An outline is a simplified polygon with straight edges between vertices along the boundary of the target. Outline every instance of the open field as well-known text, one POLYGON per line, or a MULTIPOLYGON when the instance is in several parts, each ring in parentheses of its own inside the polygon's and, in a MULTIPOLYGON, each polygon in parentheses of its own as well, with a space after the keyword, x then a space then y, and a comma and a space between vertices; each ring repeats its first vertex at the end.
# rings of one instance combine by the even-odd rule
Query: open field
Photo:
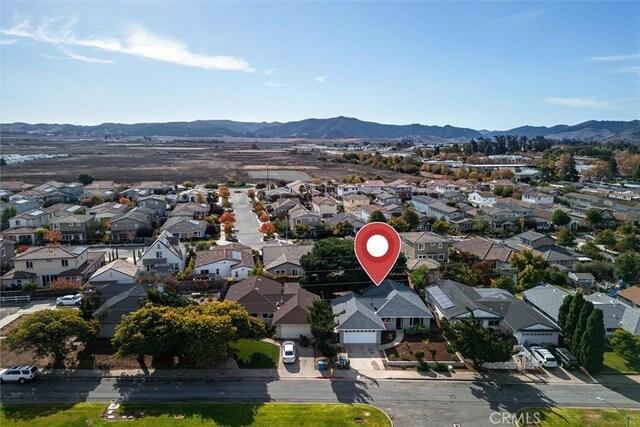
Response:
POLYGON ((359 425, 375 427, 390 426, 390 422, 383 412, 371 406, 359 404, 279 404, 275 403, 259 404, 164 404, 160 405, 124 404, 116 411, 121 415, 133 416, 133 419, 113 421, 101 418, 108 404, 80 403, 78 404, 36 404, 24 405, 20 404, 2 405, 0 412, 0 425, 13 427, 43 425, 51 427, 86 426, 112 426, 121 422, 130 427, 197 426, 266 426, 271 427, 301 425, 308 425, 333 427, 359 425))
MULTIPOLYGON (((626 422, 625 418, 620 412, 613 408, 609 409, 557 408, 531 408, 518 412, 518 426, 555 427, 613 427, 624 426, 626 422)), ((640 411, 625 410, 625 412, 631 416, 630 421, 631 426, 639 425, 640 421, 640 411)))
MULTIPOLYGON (((418 177, 351 164, 335 164, 317 160, 315 153, 296 154, 284 148, 294 148, 300 143, 309 141, 257 140, 258 150, 250 149, 253 140, 226 139, 224 143, 198 140, 180 141, 161 140, 145 141, 140 139, 124 141, 54 137, 5 137, 0 140, 3 154, 48 154, 52 155, 67 154, 67 156, 26 162, 2 167, 2 179, 39 183, 53 179, 61 181, 75 180, 81 172, 91 173, 98 179, 133 183, 145 180, 213 182, 223 182, 229 179, 251 182, 266 176, 266 165, 269 164, 269 179, 292 180, 298 178, 338 178, 351 175, 358 175, 370 178, 377 174, 386 180, 401 178, 416 180, 418 177)), ((335 141, 319 141, 324 145, 335 141)))

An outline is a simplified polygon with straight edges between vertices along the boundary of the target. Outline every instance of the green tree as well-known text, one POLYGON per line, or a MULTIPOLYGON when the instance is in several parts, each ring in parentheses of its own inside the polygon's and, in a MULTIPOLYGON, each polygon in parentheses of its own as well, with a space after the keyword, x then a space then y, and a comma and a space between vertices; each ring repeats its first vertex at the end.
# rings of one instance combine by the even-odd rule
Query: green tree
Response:
POLYGON ((593 208, 588 208, 585 214, 587 222, 588 222, 591 227, 594 228, 598 227, 601 223, 603 219, 601 213, 597 209, 593 208))
POLYGON ((571 218, 565 211, 560 209, 557 209, 553 212, 552 217, 552 221, 554 225, 559 226, 564 226, 570 223, 571 219, 571 218))
POLYGON ((510 292, 515 292, 516 288, 515 284, 513 280, 510 276, 502 275, 491 281, 491 287, 496 288, 507 290, 510 292))
POLYGON ((602 245, 606 247, 611 248, 617 243, 617 239, 612 231, 607 229, 598 233, 594 239, 594 243, 598 245, 602 245))
POLYGON ((605 347, 605 331, 603 317, 603 312, 599 309, 594 309, 588 319, 586 329, 581 339, 582 343, 582 351, 580 360, 589 373, 595 374, 599 372, 603 363, 605 347))
POLYGON ((308 320, 311 332, 316 341, 316 345, 324 357, 333 357, 338 350, 331 342, 333 331, 337 325, 331 304, 323 300, 315 300, 310 308, 308 320))
POLYGON ((626 234, 616 245, 616 250, 620 252, 632 251, 636 252, 640 251, 640 239, 634 234, 626 234))
POLYGON ((401 217, 407 224, 410 230, 414 230, 420 226, 420 217, 418 213, 413 209, 407 206, 403 211, 401 217))
MULTIPOLYGON (((250 315, 242 305, 234 301, 226 301, 209 303, 202 306, 196 306, 195 309, 206 315, 221 317, 229 317, 235 332, 235 340, 243 338, 258 340, 265 338, 266 332, 264 322, 250 315)), ((194 307, 189 307, 188 310, 193 310, 194 307)))
POLYGON ((518 285, 521 290, 529 289, 536 286, 541 283, 544 278, 544 270, 540 270, 536 269, 533 265, 527 265, 522 271, 518 273, 518 285))
POLYGON ((383 213, 379 210, 374 210, 370 215, 368 222, 370 223, 375 222, 382 222, 386 223, 387 221, 383 213))
POLYGON ((345 220, 344 220, 335 224, 335 225, 332 230, 332 234, 337 237, 343 237, 348 235, 352 235, 354 231, 354 227, 353 226, 349 221, 345 220))
POLYGON ((601 253, 599 248, 592 242, 585 242, 580 246, 579 251, 584 255, 588 257, 593 260, 600 260, 604 259, 601 253))
POLYGON ((615 179, 618 174, 618 167, 617 162, 615 158, 616 157, 612 155, 608 162, 607 178, 611 181, 615 180, 615 179))
POLYGON ((469 317, 450 323, 446 320, 442 322, 442 328, 445 335, 450 341, 452 349, 461 353, 465 359, 472 360, 474 368, 480 368, 485 363, 509 361, 516 352, 514 347, 517 342, 512 335, 501 336, 494 332, 481 326, 476 320, 471 312, 469 317))
POLYGON ((99 322, 95 320, 84 320, 79 311, 71 308, 60 308, 56 309, 48 309, 25 315, 15 328, 9 331, 3 341, 8 347, 14 350, 26 351, 33 350, 38 357, 52 356, 54 360, 54 366, 63 367, 66 356, 75 349, 77 344, 85 344, 94 337, 99 328, 99 322))
POLYGON ((85 173, 81 173, 78 177, 77 181, 83 184, 84 185, 88 185, 92 183, 95 179, 91 174, 85 173))
POLYGON ((400 217, 393 217, 389 220, 388 224, 392 226, 397 232, 406 232, 410 230, 410 228, 408 224, 405 220, 400 217))
POLYGON ((640 365, 640 336, 636 336, 623 329, 617 329, 614 333, 610 340, 610 345, 613 347, 614 351, 627 360, 631 365, 636 366, 640 365))
POLYGON ((10 207, 5 209, 4 209, 1 216, 2 222, 2 229, 10 228, 9 227, 9 219, 17 215, 17 209, 14 207, 10 207))
POLYGON ((565 329, 566 321, 574 296, 569 294, 565 296, 559 308, 558 319, 558 324, 563 332, 565 329))
POLYGON ((563 154, 560 158, 560 163, 558 171, 558 179, 562 181, 566 181, 577 182, 579 179, 579 174, 576 167, 576 163, 574 158, 572 154, 563 154))
POLYGON ((411 273, 411 281, 413 285, 414 289, 421 291, 425 289, 425 288, 429 283, 429 270, 426 265, 422 265, 417 268, 411 273))
POLYGON ((626 282, 631 282, 635 281, 638 276, 640 272, 640 256, 633 252, 627 252, 618 256, 615 262, 615 275, 618 279, 622 279, 626 282))
POLYGON ((476 219, 473 225, 474 232, 475 231, 480 233, 484 233, 488 231, 490 226, 489 222, 485 219, 479 218, 477 219, 476 219))
POLYGON ((590 273, 598 280, 612 280, 614 277, 614 267, 612 263, 605 261, 596 260, 587 263, 577 262, 571 267, 573 271, 578 273, 582 272, 586 272, 590 273))
POLYGON ((526 248, 522 250, 520 254, 514 254, 512 258, 512 264, 516 269, 519 272, 523 271, 529 265, 533 266, 535 270, 544 270, 546 267, 546 263, 543 258, 541 254, 534 255, 532 249, 526 248))
POLYGON ((640 180, 640 162, 634 169, 632 174, 632 178, 635 180, 640 180))
POLYGON ((161 306, 180 307, 184 307, 189 305, 193 305, 196 303, 173 291, 166 289, 161 292, 155 289, 150 289, 152 290, 148 290, 146 299, 145 303, 148 302, 154 305, 161 306))
POLYGON ((557 237, 556 243, 561 246, 570 247, 574 247, 576 243, 574 235, 567 229, 565 228, 559 231, 556 237, 557 237))
POLYGON ((580 313, 585 302, 583 294, 578 293, 574 297, 572 301, 568 312, 563 330, 563 334, 565 339, 565 343, 569 346, 569 348, 573 347, 573 335, 576 329, 579 319, 580 313))
POLYGON ((581 340, 586 329, 587 325, 587 321, 589 317, 594 309, 593 303, 585 300, 580 312, 576 326, 576 328, 572 335, 574 337, 571 342, 571 352, 578 357, 581 355, 581 350, 583 344, 581 340))
POLYGON ((432 226, 432 231, 441 234, 447 233, 451 231, 451 227, 445 219, 441 218, 435 221, 432 226))
POLYGON ((295 232, 296 236, 304 238, 307 238, 311 233, 311 229, 309 225, 305 224, 297 224, 295 228, 295 232))

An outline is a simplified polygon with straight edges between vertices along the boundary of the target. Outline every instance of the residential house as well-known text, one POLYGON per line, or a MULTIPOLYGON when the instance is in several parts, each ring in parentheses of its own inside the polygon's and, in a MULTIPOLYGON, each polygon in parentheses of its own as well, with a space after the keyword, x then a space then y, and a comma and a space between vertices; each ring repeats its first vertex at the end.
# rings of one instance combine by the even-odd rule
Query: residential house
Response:
POLYGON ((453 222, 465 218, 465 212, 457 207, 448 205, 434 200, 434 202, 429 204, 425 213, 429 217, 434 217, 438 219, 443 218, 448 222, 453 222))
POLYGON ((2 180, 0 183, 0 189, 6 191, 10 193, 18 193, 32 189, 34 185, 22 182, 23 181, 16 181, 2 180))
POLYGON ((3 203, 2 209, 3 211, 8 208, 14 207, 16 210, 16 214, 18 215, 34 210, 39 209, 40 207, 39 203, 33 200, 25 199, 21 199, 5 204, 3 203))
POLYGON ((640 286, 633 286, 616 292, 616 296, 620 301, 624 302, 633 307, 640 308, 640 286))
POLYGON ((77 215, 70 215, 53 220, 51 224, 52 229, 60 232, 62 236, 61 241, 73 243, 84 243, 88 238, 89 227, 92 222, 94 222, 94 217, 90 215, 77 215))
POLYGON ((347 196, 348 195, 355 194, 358 192, 360 185, 358 184, 339 184, 336 189, 337 191, 337 195, 341 197, 347 196))
POLYGON ((563 196, 569 203, 572 208, 576 205, 582 205, 590 207, 604 207, 604 199, 598 196, 584 193, 573 192, 569 192, 563 196))
POLYGON ((485 328, 500 330, 513 335, 519 345, 532 344, 550 344, 557 345, 559 336, 561 332, 559 326, 525 302, 518 299, 508 292, 502 289, 488 288, 475 288, 450 280, 442 280, 436 284, 426 288, 428 305, 439 320, 453 321, 470 317, 471 313, 485 328))
POLYGON ((411 198, 413 192, 413 188, 412 184, 405 180, 401 179, 397 179, 387 184, 385 190, 399 197, 403 201, 411 198))
POLYGON ((636 336, 640 335, 640 308, 634 307, 625 303, 606 294, 600 293, 596 293, 585 296, 585 300, 592 302, 594 304, 594 308, 602 310, 603 314, 605 330, 605 337, 611 337, 617 329, 622 329, 636 336))
POLYGON ((476 190, 468 195, 468 201, 472 206, 478 207, 495 204, 497 201, 497 196, 490 192, 476 190))
POLYGON ((13 262, 12 260, 15 255, 15 241, 7 239, 3 237, 0 237, 0 270, 4 272, 8 270, 13 267, 13 262))
POLYGON ((134 284, 141 272, 139 266, 138 266, 123 259, 116 259, 116 260, 102 266, 92 274, 87 283, 94 286, 100 285, 115 284, 119 285, 130 284, 134 284))
POLYGON ((110 229, 111 238, 115 240, 131 240, 136 236, 147 231, 152 231, 152 227, 154 215, 153 212, 145 208, 138 207, 120 215, 114 216, 111 221, 111 231, 110 229))
POLYGON ((381 344, 381 332, 389 330, 403 330, 412 326, 423 325, 430 329, 432 316, 424 303, 414 290, 405 285, 386 279, 379 286, 373 285, 364 289, 361 294, 350 292, 331 301, 338 325, 334 328, 339 335, 339 344, 381 344))
POLYGON ((289 218, 290 226, 293 230, 299 225, 306 225, 313 229, 319 225, 320 225, 322 219, 320 215, 314 212, 312 212, 300 205, 293 208, 289 211, 289 218))
POLYGON ((149 272, 176 272, 183 271, 185 267, 186 254, 183 252, 178 238, 167 231, 163 231, 149 247, 146 247, 142 255, 138 261, 138 265, 141 265, 143 270, 149 272))
POLYGON ((137 205, 151 210, 156 216, 161 217, 165 217, 167 210, 167 204, 164 196, 158 195, 149 195, 151 196, 140 197, 137 202, 137 205))
POLYGON ((77 201, 84 192, 84 184, 77 182, 73 182, 68 184, 55 181, 49 181, 33 189, 45 194, 45 199, 63 203, 73 202, 77 201))
POLYGON ((536 205, 549 206, 553 205, 554 201, 554 197, 553 195, 537 191, 530 191, 522 194, 522 201, 536 205))
POLYGON ((85 190, 105 190, 116 191, 121 185, 113 181, 105 180, 95 180, 89 184, 84 186, 85 190))
POLYGON ((343 203, 344 211, 350 213, 354 213, 355 209, 361 206, 369 205, 370 203, 369 197, 359 194, 351 194, 353 195, 343 196, 343 203))
POLYGON ((85 206, 77 205, 73 205, 61 203, 58 203, 42 209, 47 215, 47 223, 50 224, 56 219, 62 218, 70 215, 79 214, 83 214, 86 210, 85 206))
POLYGON ((311 203, 313 212, 317 213, 323 218, 330 217, 338 213, 338 205, 336 201, 328 197, 316 196, 318 197, 313 197, 311 203))
POLYGON ((297 198, 280 198, 271 205, 273 214, 279 217, 284 217, 288 214, 291 209, 302 206, 297 198))
POLYGON ((196 252, 196 259, 193 271, 198 276, 230 278, 237 280, 241 280, 249 277, 249 273, 255 266, 253 254, 251 248, 237 243, 216 247, 210 250, 196 252))
POLYGON ((438 202, 438 200, 427 196, 414 196, 409 203, 411 204, 416 211, 427 214, 429 212, 429 208, 430 204, 438 202))
POLYGON ((478 257, 480 261, 488 261, 492 263, 493 268, 503 269, 507 269, 511 267, 511 259, 515 251, 507 247, 480 237, 475 237, 471 239, 453 242, 453 247, 457 250, 464 252, 469 253, 478 257))
POLYGON ((36 209, 13 217, 9 219, 9 227, 12 228, 26 227, 33 228, 38 228, 48 224, 48 214, 42 209, 36 209))
POLYGON ((476 209, 476 218, 487 222, 492 231, 512 231, 515 227, 517 218, 515 213, 510 210, 491 206, 482 206, 476 209))
POLYGON ((431 259, 436 260, 442 263, 448 261, 448 257, 450 242, 449 240, 435 233, 429 232, 405 232, 400 234, 402 245, 402 251, 408 259, 431 259))
POLYGON ((111 296, 94 312, 94 316, 100 320, 100 328, 97 333, 97 338, 106 339, 110 339, 114 337, 116 329, 123 317, 141 308, 143 302, 147 295, 147 291, 146 286, 132 284, 130 285, 120 285, 121 292, 116 295, 111 296))
POLYGON ((44 247, 33 247, 15 256, 12 261, 16 267, 0 278, 3 287, 18 288, 29 282, 34 282, 38 287, 47 288, 57 279, 75 281, 83 284, 104 262, 105 252, 89 252, 88 248, 84 247, 58 246, 46 246, 44 247), (25 283, 22 272, 29 276, 29 280, 25 283))
POLYGON ((323 219, 323 222, 333 228, 340 222, 346 221, 352 225, 354 234, 358 232, 366 223, 359 218, 349 213, 342 212, 329 218, 323 219))
POLYGON ((114 201, 117 195, 116 191, 105 189, 87 189, 85 186, 85 190, 79 198, 79 200, 86 204, 86 201, 90 201, 92 198, 96 197, 105 201, 114 201))
POLYGON ((170 216, 183 216, 190 217, 196 219, 202 218, 208 216, 210 211, 210 204, 204 204, 189 202, 187 203, 178 203, 173 209, 170 213, 170 216))
POLYGON ((192 219, 188 217, 176 216, 172 216, 160 227, 160 231, 166 230, 170 232, 175 236, 182 240, 186 240, 202 238, 206 235, 207 222, 199 220, 192 219))
POLYGON ((271 274, 277 276, 300 276, 304 275, 304 270, 300 263, 300 258, 304 255, 308 253, 313 249, 313 245, 285 245, 281 246, 266 246, 262 248, 263 261, 265 270, 271 274))
POLYGON ((230 286, 226 296, 226 300, 235 301, 242 305, 249 314, 260 319, 267 325, 276 325, 276 338, 281 339, 298 339, 302 335, 311 338, 311 331, 307 320, 309 315, 309 308, 319 297, 305 290, 295 283, 282 283, 257 275, 230 286))
POLYGON ((14 228, 10 228, 0 233, 1 236, 7 240, 13 241, 17 244, 35 244, 37 239, 37 234, 35 228, 27 227, 18 227, 14 228))
POLYGON ((523 291, 522 294, 523 301, 530 305, 557 324, 558 320, 559 309, 563 301, 569 294, 569 293, 560 288, 550 284, 542 284, 533 288, 523 291))
POLYGON ((132 208, 127 204, 123 204, 115 202, 106 202, 87 209, 87 214, 93 216, 95 220, 100 221, 106 219, 112 219, 113 217, 121 215, 127 212, 132 208))
POLYGON ((202 185, 197 185, 196 187, 191 189, 185 190, 179 193, 178 198, 178 202, 191 202, 195 203, 200 200, 206 202, 208 199, 210 191, 202 185))
POLYGON ((551 245, 555 245, 555 240, 550 236, 533 231, 530 230, 520 234, 516 237, 520 240, 521 244, 528 247, 532 249, 537 249, 542 247, 551 245))
POLYGON ((494 190, 497 188, 512 188, 514 187, 514 183, 510 180, 506 179, 496 179, 498 180, 493 180, 488 183, 489 185, 490 190, 494 190))
POLYGON ((591 289, 595 287, 596 283, 596 279, 591 273, 569 272, 567 277, 578 287, 586 287, 587 289, 591 289))
POLYGON ((398 205, 402 205, 402 201, 400 197, 394 194, 383 192, 381 193, 376 195, 375 203, 382 206, 398 205))

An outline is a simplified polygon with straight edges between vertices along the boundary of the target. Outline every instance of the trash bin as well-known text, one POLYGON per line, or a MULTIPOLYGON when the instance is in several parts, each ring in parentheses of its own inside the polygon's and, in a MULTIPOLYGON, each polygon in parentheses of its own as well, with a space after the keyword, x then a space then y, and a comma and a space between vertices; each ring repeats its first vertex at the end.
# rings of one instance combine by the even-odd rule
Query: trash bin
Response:
POLYGON ((321 361, 323 360, 319 361, 318 362, 318 370, 321 371, 326 370, 328 365, 326 361, 321 361))

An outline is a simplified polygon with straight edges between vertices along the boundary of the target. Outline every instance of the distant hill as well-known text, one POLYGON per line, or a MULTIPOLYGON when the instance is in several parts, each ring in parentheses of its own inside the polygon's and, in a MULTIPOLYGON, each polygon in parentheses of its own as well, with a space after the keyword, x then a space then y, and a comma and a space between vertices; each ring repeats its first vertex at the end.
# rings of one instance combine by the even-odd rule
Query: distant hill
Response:
POLYGON ((549 127, 524 126, 504 131, 477 130, 450 126, 431 126, 418 124, 402 125, 392 125, 366 121, 341 116, 327 119, 309 119, 285 123, 273 122, 239 122, 228 120, 200 120, 189 122, 146 123, 128 124, 108 123, 92 126, 83 126, 68 124, 47 124, 9 123, 0 125, 3 134, 13 134, 102 137, 106 135, 113 137, 149 137, 156 136, 179 137, 230 137, 323 138, 329 139, 348 138, 399 138, 413 136, 436 140, 457 140, 508 134, 526 136, 530 138, 541 135, 553 139, 595 139, 599 140, 620 139, 640 141, 640 120, 628 121, 589 121, 575 125, 560 125, 549 127))

